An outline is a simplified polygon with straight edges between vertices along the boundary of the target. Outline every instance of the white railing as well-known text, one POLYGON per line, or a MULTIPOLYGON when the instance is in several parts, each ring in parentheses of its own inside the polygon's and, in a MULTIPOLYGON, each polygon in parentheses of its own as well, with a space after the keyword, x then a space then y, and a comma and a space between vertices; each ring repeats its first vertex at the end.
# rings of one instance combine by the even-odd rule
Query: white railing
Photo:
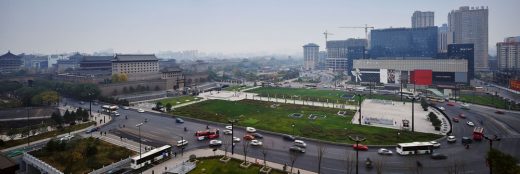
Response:
POLYGON ((104 166, 104 167, 93 171, 87 174, 97 174, 106 173, 112 170, 124 165, 128 165, 131 161, 131 157, 124 159, 115 163, 113 163, 107 166, 104 166))
POLYGON ((27 153, 24 153, 23 156, 23 160, 27 163, 31 164, 39 169, 44 171, 49 174, 63 174, 62 172, 48 164, 31 155, 27 153))

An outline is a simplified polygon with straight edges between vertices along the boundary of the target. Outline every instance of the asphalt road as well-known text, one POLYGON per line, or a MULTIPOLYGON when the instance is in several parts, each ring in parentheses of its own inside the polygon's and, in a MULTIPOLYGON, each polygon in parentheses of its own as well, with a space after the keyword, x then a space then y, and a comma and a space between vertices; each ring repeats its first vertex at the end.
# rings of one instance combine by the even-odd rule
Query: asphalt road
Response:
MULTIPOLYGON (((377 154, 377 147, 369 147, 369 151, 359 152, 359 167, 360 173, 376 173, 376 168, 366 169, 363 163, 365 159, 369 158, 376 162, 382 161, 384 173, 400 173, 411 171, 420 170, 424 173, 446 173, 447 166, 457 163, 464 165, 466 173, 487 173, 488 169, 485 162, 485 154, 490 146, 486 141, 480 142, 475 142, 466 150, 460 142, 462 136, 471 137, 473 127, 466 125, 465 121, 472 121, 478 126, 484 126, 486 135, 498 135, 503 139, 499 142, 493 143, 495 147, 520 159, 520 138, 519 134, 520 126, 520 114, 507 113, 502 115, 496 114, 491 110, 476 106, 470 106, 471 110, 463 110, 456 106, 445 106, 447 116, 452 117, 464 112, 468 119, 461 119, 459 123, 453 123, 453 133, 457 138, 457 143, 449 144, 444 140, 440 141, 442 147, 435 151, 448 155, 448 160, 431 160, 428 155, 402 156, 395 154, 391 156, 382 156, 377 154), (423 167, 418 169, 415 161, 421 161, 423 167), (484 125, 480 125, 479 120, 483 120, 484 125)), ((172 116, 147 112, 139 113, 134 110, 127 110, 119 109, 120 116, 115 118, 111 123, 104 126, 100 131, 108 131, 119 136, 138 141, 139 131, 135 125, 147 119, 147 123, 142 126, 140 131, 144 145, 157 147, 167 144, 173 144, 182 137, 190 142, 184 151, 200 148, 208 148, 208 141, 197 141, 193 133, 197 130, 205 130, 207 125, 211 128, 218 128, 224 131, 224 125, 185 120, 182 124, 176 123, 172 116), (185 126, 189 131, 184 131, 185 126)), ((325 151, 322 164, 322 173, 345 173, 348 168, 345 158, 356 154, 350 146, 342 145, 325 144, 325 151)), ((281 136, 263 133, 264 137, 261 141, 268 150, 267 160, 283 164, 287 163, 290 167, 290 156, 287 149, 293 144, 283 140, 281 136)), ((298 155, 294 166, 312 171, 318 171, 318 143, 307 141, 306 154, 298 155)), ((248 157, 263 159, 259 147, 249 147, 248 157)), ((234 136, 242 138, 246 130, 236 127, 234 136)), ((235 147, 235 153, 243 154, 242 142, 235 147)), ((81 105, 77 102, 68 101, 70 105, 88 107, 88 103, 81 105)), ((101 105, 93 105, 92 110, 97 111, 101 105)), ((221 139, 231 135, 221 135, 221 139)), ((390 148, 393 152, 396 148, 390 148)))

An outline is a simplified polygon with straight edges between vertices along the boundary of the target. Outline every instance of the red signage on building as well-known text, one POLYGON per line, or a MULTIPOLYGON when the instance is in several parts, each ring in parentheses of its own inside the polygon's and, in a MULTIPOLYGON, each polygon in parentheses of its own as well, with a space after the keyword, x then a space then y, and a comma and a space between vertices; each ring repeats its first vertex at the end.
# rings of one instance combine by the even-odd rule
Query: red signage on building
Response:
POLYGON ((421 85, 431 85, 432 83, 432 70, 414 70, 410 72, 410 81, 412 84, 421 85))
POLYGON ((510 80, 510 89, 517 90, 515 91, 520 91, 520 80, 510 80))

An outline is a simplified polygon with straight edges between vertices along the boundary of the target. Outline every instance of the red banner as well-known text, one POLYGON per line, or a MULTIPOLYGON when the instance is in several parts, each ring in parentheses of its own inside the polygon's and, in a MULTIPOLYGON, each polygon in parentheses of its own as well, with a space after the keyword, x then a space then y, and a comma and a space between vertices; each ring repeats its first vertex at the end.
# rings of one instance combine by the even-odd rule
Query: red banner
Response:
POLYGON ((515 91, 520 91, 520 80, 510 80, 510 89, 517 90, 515 91))
POLYGON ((412 73, 411 74, 410 79, 413 85, 414 83, 417 85, 431 85, 432 83, 432 70, 414 70, 410 72, 412 73))

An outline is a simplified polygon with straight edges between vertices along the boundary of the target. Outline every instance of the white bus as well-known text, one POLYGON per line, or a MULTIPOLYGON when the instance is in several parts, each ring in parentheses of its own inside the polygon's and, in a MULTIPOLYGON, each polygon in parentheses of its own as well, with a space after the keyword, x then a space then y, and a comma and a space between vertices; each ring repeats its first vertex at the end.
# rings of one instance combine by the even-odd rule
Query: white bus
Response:
POLYGON ((410 143, 401 143, 397 144, 396 151, 398 153, 402 155, 419 154, 428 154, 432 153, 433 148, 433 144, 429 142, 414 142, 410 143))
POLYGON ((118 106, 114 105, 110 106, 111 105, 104 105, 101 107, 103 112, 110 113, 112 113, 118 110, 118 106))
POLYGON ((157 148, 142 154, 141 157, 138 155, 132 158, 131 161, 131 168, 134 169, 138 169, 146 165, 149 165, 154 162, 162 159, 169 156, 171 152, 172 147, 169 145, 164 145, 164 146, 157 148))

